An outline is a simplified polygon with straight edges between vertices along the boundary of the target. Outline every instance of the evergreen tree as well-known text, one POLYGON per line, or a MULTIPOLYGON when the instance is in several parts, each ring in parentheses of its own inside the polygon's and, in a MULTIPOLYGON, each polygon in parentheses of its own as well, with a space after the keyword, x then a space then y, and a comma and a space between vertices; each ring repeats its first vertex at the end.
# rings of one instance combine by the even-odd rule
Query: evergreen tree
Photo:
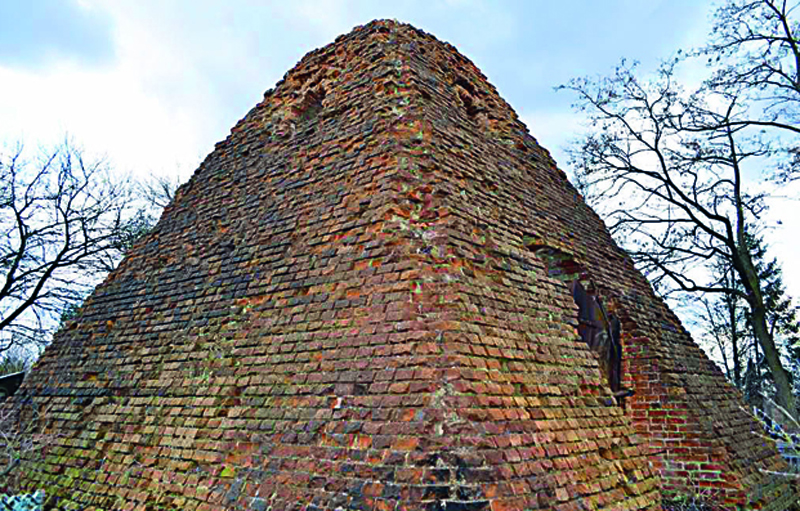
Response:
MULTIPOLYGON (((752 241, 751 249, 754 255, 754 260, 763 285, 766 310, 766 317, 769 333, 778 347, 785 367, 789 369, 795 395, 798 395, 798 381, 800 377, 797 373, 800 358, 800 324, 791 297, 787 295, 780 266, 775 258, 767 259, 767 247, 763 242, 761 238, 751 237, 752 241)), ((759 353, 758 346, 750 330, 750 344, 752 348, 753 358, 755 362, 756 380, 760 382, 760 391, 774 398, 775 389, 772 374, 762 355, 759 353)))
MULTIPOLYGON (((753 406, 762 407, 762 394, 774 399, 776 390, 771 372, 754 334, 747 303, 735 292, 700 297, 699 323, 703 325, 705 336, 719 349, 726 375, 730 381, 744 392, 746 400, 753 406)), ((776 258, 769 259, 767 253, 768 247, 761 237, 747 233, 747 243, 763 286, 768 331, 779 350, 784 366, 790 369, 790 375, 796 395, 800 396, 800 325, 791 297, 787 295, 779 263, 776 258)), ((731 269, 722 261, 713 267, 713 275, 724 285, 736 288, 731 269)))

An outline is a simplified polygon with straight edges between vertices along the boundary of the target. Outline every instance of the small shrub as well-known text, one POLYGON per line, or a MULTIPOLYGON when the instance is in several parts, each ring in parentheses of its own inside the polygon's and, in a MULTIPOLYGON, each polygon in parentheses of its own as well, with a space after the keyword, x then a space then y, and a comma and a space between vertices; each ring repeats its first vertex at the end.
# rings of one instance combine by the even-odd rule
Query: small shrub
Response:
POLYGON ((719 507, 714 506, 705 495, 673 495, 662 499, 662 509, 665 511, 718 511, 719 507))
POLYGON ((42 489, 32 494, 7 495, 5 494, 0 495, 0 511, 43 511, 45 497, 45 493, 42 489))

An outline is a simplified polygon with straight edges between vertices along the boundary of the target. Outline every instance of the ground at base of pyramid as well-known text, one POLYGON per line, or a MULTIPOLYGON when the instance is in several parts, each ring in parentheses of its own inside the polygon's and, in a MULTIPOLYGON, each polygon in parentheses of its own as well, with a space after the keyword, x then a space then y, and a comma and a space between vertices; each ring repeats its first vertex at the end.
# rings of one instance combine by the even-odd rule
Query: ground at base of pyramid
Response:
POLYGON ((5 409, 18 409, 53 441, 1 482, 18 491, 46 490, 50 505, 77 510, 410 510, 467 511, 661 509, 662 496, 703 495, 717 509, 788 510, 798 497, 792 481, 769 473, 787 470, 777 450, 755 434, 759 426, 744 410, 741 397, 699 348, 552 160, 480 71, 454 47, 408 25, 386 20, 369 23, 306 55, 217 145, 165 210, 155 229, 134 247, 54 339, 5 409), (609 366, 609 349, 585 341, 587 330, 619 348, 609 366), (606 371, 609 367, 632 396, 616 398, 606 371), (583 321, 588 305, 609 320, 592 325, 583 321))

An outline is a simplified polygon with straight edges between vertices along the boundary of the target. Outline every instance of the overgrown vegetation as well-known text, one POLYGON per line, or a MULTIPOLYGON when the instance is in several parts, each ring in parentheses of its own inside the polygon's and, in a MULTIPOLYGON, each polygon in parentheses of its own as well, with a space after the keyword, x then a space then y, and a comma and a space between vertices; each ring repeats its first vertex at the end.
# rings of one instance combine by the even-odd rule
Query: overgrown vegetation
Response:
POLYGON ((663 511, 719 511, 720 508, 701 496, 690 495, 692 496, 681 496, 662 500, 662 507, 663 511))
POLYGON ((0 495, 0 511, 44 511, 45 493, 42 489, 36 492, 31 494, 8 495, 4 494, 0 495))
POLYGON ((32 358, 30 354, 20 349, 13 349, 6 352, 0 363, 0 376, 26 371, 31 366, 32 358))

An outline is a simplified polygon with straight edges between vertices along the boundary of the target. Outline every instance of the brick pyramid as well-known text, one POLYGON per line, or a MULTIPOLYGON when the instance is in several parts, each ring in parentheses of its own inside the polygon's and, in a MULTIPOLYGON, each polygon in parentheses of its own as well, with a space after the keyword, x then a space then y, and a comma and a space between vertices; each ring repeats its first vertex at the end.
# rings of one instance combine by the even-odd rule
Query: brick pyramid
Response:
POLYGON ((27 458, 16 472, 24 489, 45 488, 63 509, 188 510, 399 510, 658 509, 661 483, 671 492, 689 485, 715 492, 720 501, 783 509, 794 496, 783 479, 765 477, 758 468, 781 468, 779 456, 750 432, 755 425, 740 409, 740 400, 613 241, 603 225, 478 69, 453 47, 405 24, 376 20, 307 55, 233 129, 178 192, 153 232, 135 247, 52 342, 9 406, 35 403, 40 425, 53 441, 40 456, 27 458), (624 382, 637 393, 622 406, 613 396, 596 355, 577 333, 579 309, 570 291, 577 281, 620 320, 624 382))

